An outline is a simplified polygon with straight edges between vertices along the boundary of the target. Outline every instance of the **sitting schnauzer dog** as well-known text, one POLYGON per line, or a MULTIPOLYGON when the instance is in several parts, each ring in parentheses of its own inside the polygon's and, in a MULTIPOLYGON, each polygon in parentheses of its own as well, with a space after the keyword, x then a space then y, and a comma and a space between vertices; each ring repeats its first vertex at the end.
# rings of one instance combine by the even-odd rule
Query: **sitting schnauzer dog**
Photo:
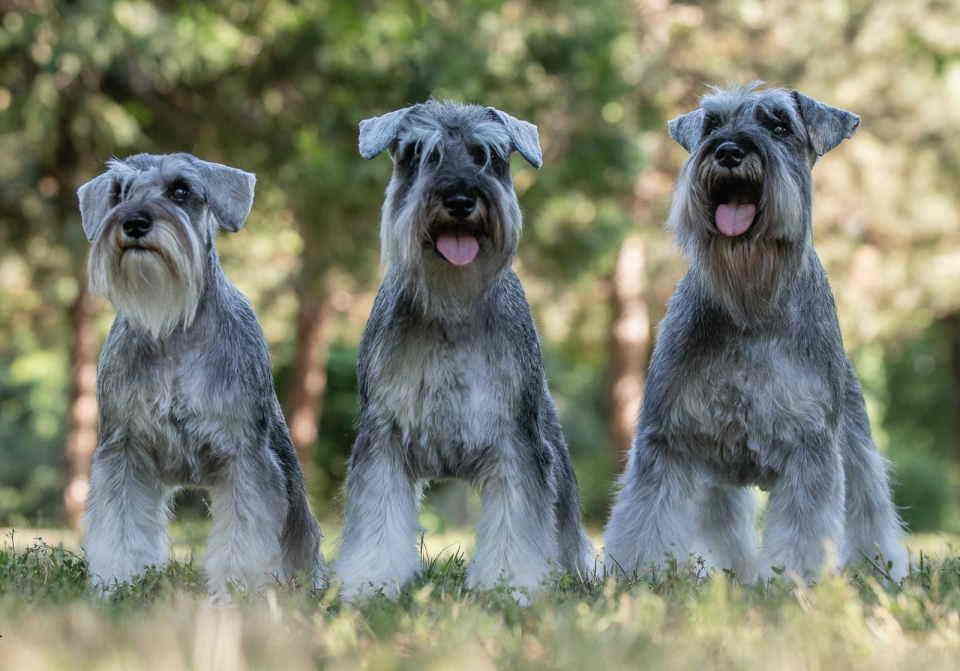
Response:
POLYGON ((812 241, 811 169, 818 158, 855 132, 860 118, 792 91, 752 86, 715 92, 703 98, 700 108, 668 123, 670 135, 691 153, 680 175, 668 223, 692 265, 670 301, 653 354, 637 433, 605 536, 607 570, 627 574, 661 563, 669 553, 680 559, 697 552, 714 567, 733 569, 743 579, 752 580, 757 571, 753 495, 745 487, 755 484, 770 491, 759 574, 765 578, 775 566, 808 578, 834 566, 869 558, 891 563, 891 575, 902 578, 908 567, 901 541, 901 523, 891 502, 885 461, 874 447, 858 378, 844 351, 832 293, 812 241))
POLYGON ((369 160, 388 147, 395 165, 382 210, 381 247, 385 274, 361 343, 358 366, 361 405, 358 435, 349 461, 342 551, 336 568, 348 600, 381 589, 392 598, 419 569, 417 507, 424 483, 433 478, 461 478, 480 486, 483 504, 475 557, 467 570, 470 587, 491 588, 504 580, 522 603, 553 568, 584 574, 593 553, 581 527, 577 484, 545 376, 538 337, 521 284, 511 267, 521 231, 521 215, 509 170, 509 154, 515 149, 536 168, 543 162, 536 127, 489 107, 431 101, 360 122, 359 150, 369 160))
POLYGON ((266 343, 249 302, 224 275, 213 243, 218 227, 233 232, 242 227, 252 207, 255 177, 249 173, 182 154, 160 155, 141 154, 108 163, 108 170, 78 190, 84 232, 93 245, 88 266, 92 290, 110 299, 118 313, 103 349, 98 367, 99 441, 93 459, 84 544, 93 582, 105 590, 167 560, 168 501, 178 486, 205 486, 211 493, 213 523, 206 562, 210 591, 224 597, 231 582, 252 589, 305 571, 316 586, 322 582, 323 566, 319 551, 320 531, 309 509, 300 467, 275 393, 266 343))

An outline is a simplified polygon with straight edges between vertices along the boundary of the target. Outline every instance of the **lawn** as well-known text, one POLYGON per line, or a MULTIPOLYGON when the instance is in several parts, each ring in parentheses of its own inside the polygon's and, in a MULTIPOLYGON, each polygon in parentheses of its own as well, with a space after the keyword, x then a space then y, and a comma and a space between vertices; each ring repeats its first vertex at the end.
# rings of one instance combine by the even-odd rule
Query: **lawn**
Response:
POLYGON ((463 588, 465 564, 453 535, 424 546, 426 571, 395 603, 377 598, 359 607, 342 604, 333 588, 323 595, 285 584, 258 596, 238 594, 230 607, 209 604, 191 542, 182 540, 177 561, 161 571, 154 571, 102 602, 85 590, 86 566, 71 534, 32 532, 62 545, 30 540, 31 532, 8 536, 0 546, 0 669, 280 669, 596 669, 844 669, 957 669, 960 665, 960 558, 935 538, 911 538, 916 566, 902 586, 891 585, 875 568, 863 566, 810 587, 783 577, 765 585, 745 587, 723 574, 698 582, 683 565, 625 583, 581 582, 560 576, 530 608, 519 608, 505 590, 474 594, 463 588))

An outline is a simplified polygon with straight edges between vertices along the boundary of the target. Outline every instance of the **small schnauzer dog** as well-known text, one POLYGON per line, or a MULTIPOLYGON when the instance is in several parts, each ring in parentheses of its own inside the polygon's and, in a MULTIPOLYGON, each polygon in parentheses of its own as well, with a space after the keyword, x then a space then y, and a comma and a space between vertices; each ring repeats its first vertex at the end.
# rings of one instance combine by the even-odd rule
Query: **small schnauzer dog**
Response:
POLYGON ((255 177, 250 173, 183 154, 159 155, 141 154, 107 163, 108 170, 78 190, 83 229, 92 246, 89 262, 90 288, 110 300, 118 313, 102 351, 98 368, 99 440, 92 462, 91 484, 85 516, 85 548, 93 583, 103 589, 129 580, 149 566, 164 564, 168 551, 167 528, 170 495, 181 486, 202 486, 210 489, 213 521, 206 562, 210 592, 226 597, 231 583, 251 589, 304 572, 316 587, 323 583, 323 565, 319 550, 320 532, 309 508, 301 470, 275 393, 267 347, 250 303, 223 273, 214 243, 218 227, 233 233, 242 227, 253 204, 255 177))
POLYGON ((844 351, 833 296, 812 242, 811 170, 817 159, 856 131, 859 117, 786 89, 761 90, 758 85, 715 91, 702 99, 700 108, 669 122, 669 134, 691 153, 680 175, 668 221, 692 266, 670 301, 653 354, 636 435, 605 536, 607 571, 629 574, 659 564, 669 553, 680 559, 699 553, 712 567, 733 569, 744 580, 770 576, 774 566, 811 579, 825 569, 867 558, 889 562, 890 574, 899 580, 908 569, 900 521, 892 503, 885 460, 874 447, 859 381, 844 351), (755 484, 770 491, 761 557, 757 564, 753 495, 745 487, 755 484))
POLYGON ((536 168, 542 164, 537 128, 491 107, 430 101, 360 122, 359 153, 369 160, 388 148, 395 164, 382 212, 381 239, 384 277, 361 343, 358 365, 360 396, 359 432, 349 461, 342 549, 336 568, 348 600, 381 590, 391 598, 419 571, 417 508, 423 487, 432 478, 462 478, 480 487, 483 505, 475 556, 468 570, 468 586, 489 589, 503 580, 523 603, 553 569, 585 574, 593 552, 582 529, 577 483, 546 380, 538 337, 521 284, 511 268, 521 230, 521 214, 509 169, 509 156, 514 149, 536 168))

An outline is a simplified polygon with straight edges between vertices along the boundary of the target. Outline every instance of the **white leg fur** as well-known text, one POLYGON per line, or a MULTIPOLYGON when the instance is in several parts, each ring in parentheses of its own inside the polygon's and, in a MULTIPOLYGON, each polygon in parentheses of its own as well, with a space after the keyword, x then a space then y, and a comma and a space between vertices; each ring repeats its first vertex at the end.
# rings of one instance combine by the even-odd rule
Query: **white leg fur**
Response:
POLYGON ((751 488, 722 485, 703 486, 698 503, 698 533, 700 541, 697 545, 702 547, 706 553, 704 557, 712 568, 731 569, 741 581, 750 582, 756 578, 757 540, 755 525, 756 498, 751 488))
POLYGON ((881 565, 891 561, 890 576, 897 582, 907 575, 909 569, 907 552, 902 543, 902 526, 891 499, 887 474, 887 465, 883 456, 870 443, 853 441, 844 456, 844 469, 846 476, 846 543, 842 556, 843 564, 863 561, 865 557, 872 559, 879 557, 881 565))
POLYGON ((279 465, 273 460, 251 459, 239 454, 227 467, 223 479, 210 489, 213 523, 205 562, 211 594, 217 599, 229 596, 229 585, 234 584, 253 590, 260 588, 278 579, 285 579, 282 569, 282 550, 280 540, 287 508, 283 477, 279 465))
MULTIPOLYGON (((470 588, 491 589, 502 581, 531 595, 538 591, 550 570, 559 568, 559 548, 555 507, 549 504, 551 491, 547 482, 534 483, 531 478, 524 478, 518 469, 512 467, 507 458, 482 483, 483 514, 477 528, 477 541, 475 555, 468 568, 467 583, 470 588)), ((519 592, 514 594, 521 603, 527 603, 526 595, 519 592)))
POLYGON ((622 577, 660 565, 670 556, 685 562, 691 552, 696 553, 696 485, 690 464, 677 463, 674 457, 659 446, 650 446, 643 436, 639 436, 630 454, 628 465, 620 479, 620 489, 605 532, 605 566, 607 574, 622 577))
POLYGON ((417 490, 415 484, 399 465, 389 459, 385 450, 371 452, 361 467, 352 466, 348 475, 347 488, 347 502, 341 551, 334 570, 342 582, 342 595, 345 600, 356 600, 383 590, 388 597, 395 598, 402 588, 420 570, 420 558, 417 546, 417 540, 420 529, 417 517, 417 490))
POLYGON ((771 490, 764 533, 763 560, 760 568, 762 577, 770 577, 772 566, 783 566, 788 573, 793 573, 805 578, 813 578, 825 571, 830 572, 836 570, 844 538, 844 475, 839 453, 831 446, 824 445, 816 446, 807 445, 802 449, 797 449, 791 453, 780 476, 771 490))
POLYGON ((84 520, 85 532, 84 545, 92 583, 102 589, 108 589, 118 583, 128 582, 149 566, 161 566, 167 561, 168 543, 166 528, 169 517, 166 491, 155 478, 146 477, 122 447, 112 449, 98 451, 92 463, 91 484, 84 520))

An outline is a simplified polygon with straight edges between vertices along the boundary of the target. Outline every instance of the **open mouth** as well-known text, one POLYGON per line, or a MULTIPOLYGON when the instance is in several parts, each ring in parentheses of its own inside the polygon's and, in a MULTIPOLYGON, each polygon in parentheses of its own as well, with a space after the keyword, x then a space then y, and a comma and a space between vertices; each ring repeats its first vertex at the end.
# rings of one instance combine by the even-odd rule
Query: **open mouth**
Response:
POLYGON ((432 232, 430 236, 435 251, 450 264, 460 267, 468 265, 477 259, 480 249, 480 238, 482 234, 478 231, 465 229, 461 226, 454 229, 446 228, 432 232))
POLYGON ((734 237, 744 234, 750 228, 754 221, 761 192, 761 184, 753 181, 734 177, 720 179, 710 191, 710 197, 713 204, 716 228, 723 236, 734 237))

